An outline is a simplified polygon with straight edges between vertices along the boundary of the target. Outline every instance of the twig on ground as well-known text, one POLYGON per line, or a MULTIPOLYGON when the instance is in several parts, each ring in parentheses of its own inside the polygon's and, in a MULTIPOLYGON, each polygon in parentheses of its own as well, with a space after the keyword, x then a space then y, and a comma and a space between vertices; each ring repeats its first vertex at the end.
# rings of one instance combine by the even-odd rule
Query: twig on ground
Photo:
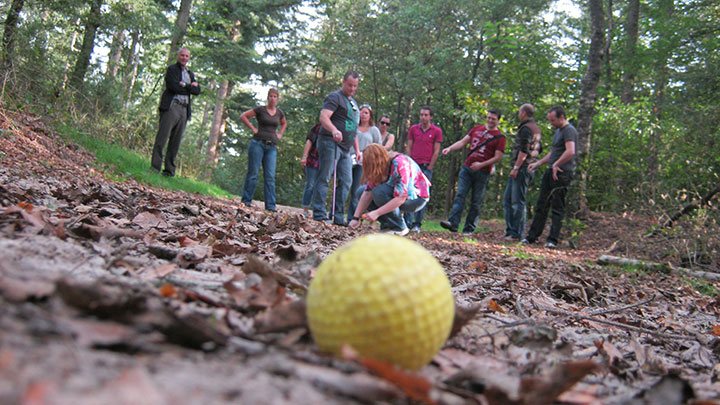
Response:
POLYGON ((656 295, 653 295, 648 298, 639 302, 621 307, 595 311, 590 313, 589 315, 594 316, 611 313, 619 312, 636 307, 644 305, 652 301, 656 298, 656 295))
POLYGON ((645 333, 659 337, 668 339, 689 340, 697 340, 696 336, 687 336, 676 334, 668 334, 645 328, 633 326, 618 322, 601 319, 595 317, 553 308, 544 306, 538 306, 538 309, 552 313, 578 319, 583 319, 606 324, 633 331, 640 333, 645 333))

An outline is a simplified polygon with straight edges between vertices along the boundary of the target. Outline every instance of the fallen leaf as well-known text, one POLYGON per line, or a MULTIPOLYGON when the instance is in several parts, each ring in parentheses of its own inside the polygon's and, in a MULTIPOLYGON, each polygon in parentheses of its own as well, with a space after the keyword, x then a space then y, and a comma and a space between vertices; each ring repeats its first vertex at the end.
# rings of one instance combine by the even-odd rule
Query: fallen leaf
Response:
POLYGON ((185 247, 194 246, 199 244, 199 242, 192 239, 187 236, 183 236, 180 241, 180 246, 185 247))
POLYGON ((147 230, 151 228, 167 228, 168 224, 158 215, 147 211, 145 211, 138 214, 132 219, 132 223, 133 223, 141 227, 142 229, 147 230))
POLYGON ((155 267, 142 273, 141 274, 141 278, 145 280, 150 280, 165 277, 173 272, 178 269, 177 264, 173 263, 169 263, 167 264, 162 264, 155 267))
POLYGON ((546 375, 539 378, 535 377, 525 378, 521 379, 520 388, 521 395, 525 404, 551 404, 557 399, 559 395, 568 390, 574 385, 587 375, 597 370, 598 366, 595 362, 587 360, 563 362, 556 366, 546 375))
POLYGON ((361 357, 351 346, 344 344, 341 348, 342 358, 355 361, 359 363, 376 375, 391 383, 403 391, 410 399, 427 404, 435 404, 435 401, 429 396, 432 385, 426 378, 412 374, 397 368, 389 363, 366 357, 361 357))
POLYGON ((462 329, 466 325, 476 316, 477 312, 481 309, 481 305, 474 305, 469 307, 458 305, 456 301, 455 308, 454 319, 449 338, 450 339, 457 335, 462 329))
POLYGON ((178 296, 178 292, 173 285, 169 284, 164 284, 159 288, 159 292, 163 297, 168 298, 175 298, 178 296))
POLYGON ((493 300, 490 300, 489 305, 488 305, 490 310, 494 312, 505 313, 505 310, 498 304, 493 300))
POLYGON ((306 308, 304 299, 283 303, 260 313, 254 318, 254 323, 257 333, 267 333, 282 332, 293 329, 303 327, 307 327, 306 308))
POLYGON ((469 270, 474 271, 480 273, 480 272, 484 272, 487 270, 487 266, 485 263, 478 261, 471 263, 469 270))

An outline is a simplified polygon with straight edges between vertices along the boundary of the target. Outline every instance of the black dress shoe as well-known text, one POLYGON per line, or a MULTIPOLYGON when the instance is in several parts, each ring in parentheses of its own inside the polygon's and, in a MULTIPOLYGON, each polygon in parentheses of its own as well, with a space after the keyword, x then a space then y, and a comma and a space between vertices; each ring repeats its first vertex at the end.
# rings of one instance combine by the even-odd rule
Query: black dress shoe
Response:
POLYGON ((445 220, 440 222, 440 226, 443 228, 448 230, 452 232, 457 232, 458 229, 455 227, 453 227, 450 221, 445 220))

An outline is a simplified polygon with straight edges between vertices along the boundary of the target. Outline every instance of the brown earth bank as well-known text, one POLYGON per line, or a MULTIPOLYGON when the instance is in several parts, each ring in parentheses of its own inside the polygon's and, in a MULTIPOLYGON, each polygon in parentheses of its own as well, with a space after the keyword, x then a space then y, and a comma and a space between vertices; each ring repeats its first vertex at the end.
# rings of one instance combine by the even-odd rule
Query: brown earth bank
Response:
POLYGON ((605 254, 661 261, 673 247, 644 237, 655 221, 632 215, 593 213, 583 220, 583 226, 557 250, 522 246, 502 240, 502 223, 485 220, 474 237, 429 231, 410 236, 439 260, 448 275, 458 307, 460 329, 426 367, 412 375, 368 359, 339 359, 319 352, 308 333, 303 310, 303 296, 319 262, 339 246, 374 229, 351 230, 308 220, 296 209, 282 206, 276 214, 236 202, 156 189, 132 181, 114 182, 93 165, 92 155, 58 136, 42 118, 0 110, 0 403, 95 404, 233 403, 250 404, 388 403, 493 404, 695 404, 720 402, 720 321, 720 298, 702 294, 720 286, 684 275, 596 265, 596 258, 605 254))

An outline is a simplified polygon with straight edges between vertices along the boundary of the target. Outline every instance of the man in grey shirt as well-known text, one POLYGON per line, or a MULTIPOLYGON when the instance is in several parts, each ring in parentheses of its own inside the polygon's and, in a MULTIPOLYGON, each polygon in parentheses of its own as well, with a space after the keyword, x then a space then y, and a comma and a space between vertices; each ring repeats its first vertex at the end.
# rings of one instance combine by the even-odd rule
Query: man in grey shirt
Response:
POLYGON ((578 137, 578 133, 575 127, 568 122, 563 107, 556 106, 551 108, 547 116, 552 126, 557 128, 553 138, 551 151, 540 160, 529 165, 528 169, 533 172, 539 166, 549 162, 550 168, 545 173, 543 177, 535 214, 526 238, 521 243, 526 244, 534 243, 543 232, 549 209, 552 208, 552 216, 550 232, 547 238, 545 247, 554 249, 558 245, 560 232, 565 211, 565 196, 576 167, 575 148, 578 137))

